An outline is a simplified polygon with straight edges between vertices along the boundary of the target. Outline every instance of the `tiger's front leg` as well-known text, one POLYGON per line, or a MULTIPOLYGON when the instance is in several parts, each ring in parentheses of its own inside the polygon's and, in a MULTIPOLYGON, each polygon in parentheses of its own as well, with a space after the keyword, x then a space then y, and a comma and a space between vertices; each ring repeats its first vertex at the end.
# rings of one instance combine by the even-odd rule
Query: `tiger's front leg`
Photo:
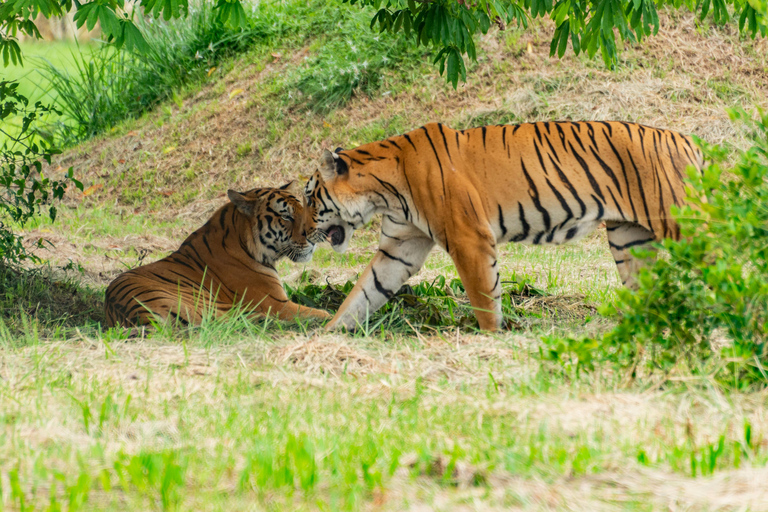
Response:
POLYGON ((298 319, 323 321, 332 317, 328 312, 314 308, 300 305, 290 301, 279 309, 275 308, 275 315, 282 320, 291 320, 298 319))
POLYGON ((450 247, 449 253, 453 260, 466 291, 481 329, 491 331, 499 330, 502 326, 503 318, 501 308, 501 287, 496 248, 495 238, 489 227, 480 224, 473 226, 465 226, 459 231, 462 235, 460 240, 454 240, 450 247))
POLYGON ((314 320, 324 321, 332 317, 328 312, 322 310, 300 305, 295 303, 290 300, 281 287, 272 291, 258 301, 258 306, 251 317, 260 319, 266 316, 273 316, 284 321, 291 321, 295 319, 314 320))
POLYGON ((327 326, 328 330, 344 327, 352 329, 365 320, 366 316, 376 311, 387 302, 412 275, 419 271, 434 245, 434 241, 410 225, 406 228, 404 224, 398 224, 384 217, 382 224, 382 234, 379 249, 336 314, 327 326))

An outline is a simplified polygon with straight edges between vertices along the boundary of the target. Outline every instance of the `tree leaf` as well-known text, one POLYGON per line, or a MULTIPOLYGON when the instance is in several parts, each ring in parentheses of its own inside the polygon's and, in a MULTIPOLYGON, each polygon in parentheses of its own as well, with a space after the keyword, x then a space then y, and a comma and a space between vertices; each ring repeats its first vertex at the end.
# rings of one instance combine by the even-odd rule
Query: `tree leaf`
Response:
POLYGON ((565 53, 567 46, 568 38, 570 31, 569 32, 570 23, 569 21, 565 21, 562 27, 561 36, 559 45, 558 50, 558 57, 562 58, 565 53))

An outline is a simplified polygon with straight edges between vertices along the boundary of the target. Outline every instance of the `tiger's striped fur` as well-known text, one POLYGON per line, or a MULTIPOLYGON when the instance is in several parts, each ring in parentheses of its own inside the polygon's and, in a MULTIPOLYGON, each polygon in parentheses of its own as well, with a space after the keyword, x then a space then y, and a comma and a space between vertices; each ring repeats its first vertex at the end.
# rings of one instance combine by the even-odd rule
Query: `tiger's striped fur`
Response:
POLYGON ((288 299, 273 264, 284 255, 297 262, 310 261, 316 245, 306 240, 307 216, 301 200, 288 190, 290 184, 280 189, 261 188, 242 193, 228 191, 230 202, 217 210, 206 224, 191 234, 174 253, 156 262, 133 269, 118 276, 107 288, 105 300, 106 324, 123 326, 149 324, 152 318, 163 319, 171 317, 189 324, 199 324, 207 313, 219 317, 240 304, 255 317, 270 314, 282 319, 305 318, 325 319, 330 317, 327 312, 298 305, 288 299))
POLYGON ((666 237, 679 238, 679 228, 670 214, 670 205, 680 205, 685 199, 683 179, 688 165, 701 169, 703 155, 689 136, 628 122, 541 122, 531 124, 487 126, 458 131, 435 122, 408 133, 348 150, 325 151, 319 170, 304 189, 317 225, 316 241, 327 235, 337 252, 345 250, 352 232, 379 213, 383 215, 379 250, 327 328, 353 327, 368 313, 381 307, 409 277, 419 270, 435 243, 447 251, 453 259, 482 329, 495 330, 501 326, 500 285, 496 245, 512 241, 539 244, 558 244, 580 238, 606 222, 609 244, 623 282, 630 286, 638 264, 628 250, 666 237))

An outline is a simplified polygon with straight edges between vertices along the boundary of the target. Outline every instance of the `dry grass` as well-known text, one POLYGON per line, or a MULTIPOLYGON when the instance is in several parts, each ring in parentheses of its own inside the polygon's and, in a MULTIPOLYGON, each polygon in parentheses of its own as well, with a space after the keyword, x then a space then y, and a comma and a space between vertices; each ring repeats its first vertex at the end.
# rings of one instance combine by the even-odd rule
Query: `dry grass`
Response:
POLYGON ((347 345, 335 343, 327 339, 322 339, 318 338, 302 343, 287 346, 274 350, 274 360, 276 364, 291 366, 297 370, 313 374, 319 373, 338 377, 343 374, 352 376, 363 375, 375 372, 385 372, 384 366, 371 357, 356 351, 347 345))
MULTIPOLYGON (((398 510, 420 511, 443 510, 472 511, 522 511, 567 510, 573 512, 587 512, 629 510, 662 510, 699 512, 710 511, 768 510, 768 494, 763 483, 768 474, 765 469, 748 469, 696 480, 683 478, 666 472, 643 469, 638 471, 610 473, 587 477, 567 478, 550 481, 526 479, 507 474, 493 473, 489 475, 481 469, 460 463, 454 471, 454 479, 459 487, 456 493, 463 499, 448 498, 427 478, 421 476, 419 484, 425 488, 433 487, 435 502, 430 507, 418 502, 417 494, 410 480, 410 473, 402 468, 396 476, 400 481, 395 488, 400 489, 380 498, 381 502, 404 500, 406 492, 410 491, 410 497, 417 504, 398 510), (479 488, 468 484, 478 478, 487 484, 479 488), (495 507, 489 501, 498 503, 495 507)), ((446 460, 438 458, 434 461, 436 466, 444 465, 446 460)), ((377 506, 370 510, 381 510, 377 506)))

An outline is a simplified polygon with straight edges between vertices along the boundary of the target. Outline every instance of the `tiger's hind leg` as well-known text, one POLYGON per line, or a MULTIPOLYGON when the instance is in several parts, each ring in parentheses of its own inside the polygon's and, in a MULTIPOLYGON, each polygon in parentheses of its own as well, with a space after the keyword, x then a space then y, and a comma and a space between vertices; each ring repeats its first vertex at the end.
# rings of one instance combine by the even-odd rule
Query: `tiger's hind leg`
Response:
MULTIPOLYGON (((135 296, 129 298, 115 308, 119 310, 110 325, 137 326, 150 325, 156 322, 164 323, 170 321, 179 326, 198 325, 202 322, 206 308, 215 308, 217 304, 210 304, 194 297, 184 289, 175 289, 162 283, 155 286, 150 285, 135 296)), ((219 311, 213 311, 214 316, 219 316, 219 311)))
POLYGON ((636 276, 639 269, 648 262, 637 258, 630 253, 631 249, 640 247, 650 248, 649 244, 657 239, 650 230, 631 222, 624 222, 608 221, 606 224, 609 246, 620 275, 623 284, 629 288, 633 289, 637 288, 636 276))

